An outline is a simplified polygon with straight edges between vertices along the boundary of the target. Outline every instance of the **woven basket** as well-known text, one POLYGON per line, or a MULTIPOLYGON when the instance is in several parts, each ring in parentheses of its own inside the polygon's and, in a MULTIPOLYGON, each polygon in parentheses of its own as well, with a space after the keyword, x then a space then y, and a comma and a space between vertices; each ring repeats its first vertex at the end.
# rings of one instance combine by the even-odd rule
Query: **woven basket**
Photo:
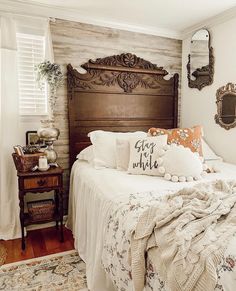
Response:
POLYGON ((44 153, 26 154, 22 156, 17 155, 19 154, 13 153, 12 155, 15 165, 17 171, 22 172, 27 172, 31 171, 31 170, 34 166, 38 165, 39 157, 43 155, 44 155, 44 153))
POLYGON ((45 199, 47 200, 43 200, 30 202, 27 203, 28 208, 28 212, 30 220, 35 222, 40 221, 51 220, 53 217, 55 210, 55 205, 53 200, 51 199, 45 199))

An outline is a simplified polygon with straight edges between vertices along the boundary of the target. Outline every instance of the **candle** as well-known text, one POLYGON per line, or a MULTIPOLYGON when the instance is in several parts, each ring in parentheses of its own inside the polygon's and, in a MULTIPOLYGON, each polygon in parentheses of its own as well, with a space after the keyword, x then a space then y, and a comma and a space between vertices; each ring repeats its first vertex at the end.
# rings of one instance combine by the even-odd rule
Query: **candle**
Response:
POLYGON ((42 169, 47 169, 48 167, 47 159, 46 156, 40 156, 39 159, 39 168, 42 169))

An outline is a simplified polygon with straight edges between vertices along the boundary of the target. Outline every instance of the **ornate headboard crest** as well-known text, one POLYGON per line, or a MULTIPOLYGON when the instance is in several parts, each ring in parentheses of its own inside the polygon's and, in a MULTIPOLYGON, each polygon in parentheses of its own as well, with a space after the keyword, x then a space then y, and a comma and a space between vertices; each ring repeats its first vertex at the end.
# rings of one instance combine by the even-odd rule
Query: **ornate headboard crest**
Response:
POLYGON ((116 83, 122 88, 125 93, 132 93, 133 89, 140 85, 145 88, 156 89, 158 85, 157 82, 169 73, 161 67, 156 67, 158 66, 137 56, 133 54, 129 53, 123 53, 123 54, 111 56, 103 58, 99 58, 94 61, 90 60, 86 63, 81 66, 83 68, 87 71, 87 74, 80 74, 69 64, 67 68, 68 70, 68 89, 70 90, 74 89, 83 90, 93 90, 96 85, 112 86, 116 83), (147 75, 151 75, 148 79, 147 75), (110 71, 110 74, 107 72, 110 71))
POLYGON ((91 68, 98 68, 101 66, 106 66, 106 70, 109 67, 116 67, 116 71, 118 66, 122 68, 123 66, 124 70, 127 70, 127 68, 132 68, 148 70, 155 70, 155 73, 159 73, 163 75, 167 75, 169 73, 165 70, 163 70, 163 67, 157 67, 157 65, 153 64, 152 63, 141 58, 136 56, 135 54, 128 53, 124 53, 119 55, 115 55, 103 58, 99 58, 94 61, 90 60, 82 66, 82 67, 86 69, 91 68))

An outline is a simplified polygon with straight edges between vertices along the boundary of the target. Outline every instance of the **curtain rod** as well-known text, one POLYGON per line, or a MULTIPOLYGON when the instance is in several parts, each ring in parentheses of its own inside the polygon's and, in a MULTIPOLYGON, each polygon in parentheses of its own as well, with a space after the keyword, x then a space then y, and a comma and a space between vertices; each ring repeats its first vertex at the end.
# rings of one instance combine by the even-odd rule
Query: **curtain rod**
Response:
POLYGON ((50 21, 55 22, 56 20, 56 19, 52 17, 42 16, 34 16, 26 14, 19 13, 15 12, 13 12, 2 10, 0 8, 0 16, 4 16, 6 14, 16 16, 20 16, 32 18, 43 19, 48 19, 50 21))

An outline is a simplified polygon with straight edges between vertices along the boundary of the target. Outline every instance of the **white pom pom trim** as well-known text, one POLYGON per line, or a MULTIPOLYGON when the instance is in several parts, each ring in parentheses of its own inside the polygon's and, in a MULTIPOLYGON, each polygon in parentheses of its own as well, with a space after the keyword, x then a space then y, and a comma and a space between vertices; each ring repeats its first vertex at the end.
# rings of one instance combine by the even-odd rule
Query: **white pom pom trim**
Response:
POLYGON ((174 176, 176 175, 172 176, 171 181, 174 182, 178 182, 179 181, 178 176, 174 176))
POLYGON ((171 175, 167 173, 164 175, 164 179, 169 181, 170 179, 171 181, 171 175))
MULTIPOLYGON (((206 164, 203 164, 203 172, 198 176, 193 177, 191 176, 183 176, 171 175, 170 173, 166 173, 166 171, 165 167, 162 166, 164 161, 165 160, 161 157, 165 155, 168 150, 171 150, 172 147, 176 147, 185 148, 184 146, 182 145, 178 145, 175 143, 173 143, 171 144, 163 146, 160 150, 159 148, 158 153, 159 157, 157 160, 158 166, 159 164, 158 171, 162 176, 163 176, 165 180, 175 182, 193 182, 194 180, 197 181, 201 179, 206 176, 208 167, 206 164)), ((200 156, 198 152, 193 153, 202 161, 202 157, 200 156)), ((192 151, 188 148, 186 148, 188 151, 192 151)))
POLYGON ((160 174, 164 174, 165 172, 165 168, 163 167, 159 167, 158 170, 160 174))
POLYGON ((187 182, 193 182, 193 177, 192 176, 188 176, 187 178, 187 182))
POLYGON ((184 176, 180 176, 179 178, 179 182, 186 182, 186 177, 184 176))

